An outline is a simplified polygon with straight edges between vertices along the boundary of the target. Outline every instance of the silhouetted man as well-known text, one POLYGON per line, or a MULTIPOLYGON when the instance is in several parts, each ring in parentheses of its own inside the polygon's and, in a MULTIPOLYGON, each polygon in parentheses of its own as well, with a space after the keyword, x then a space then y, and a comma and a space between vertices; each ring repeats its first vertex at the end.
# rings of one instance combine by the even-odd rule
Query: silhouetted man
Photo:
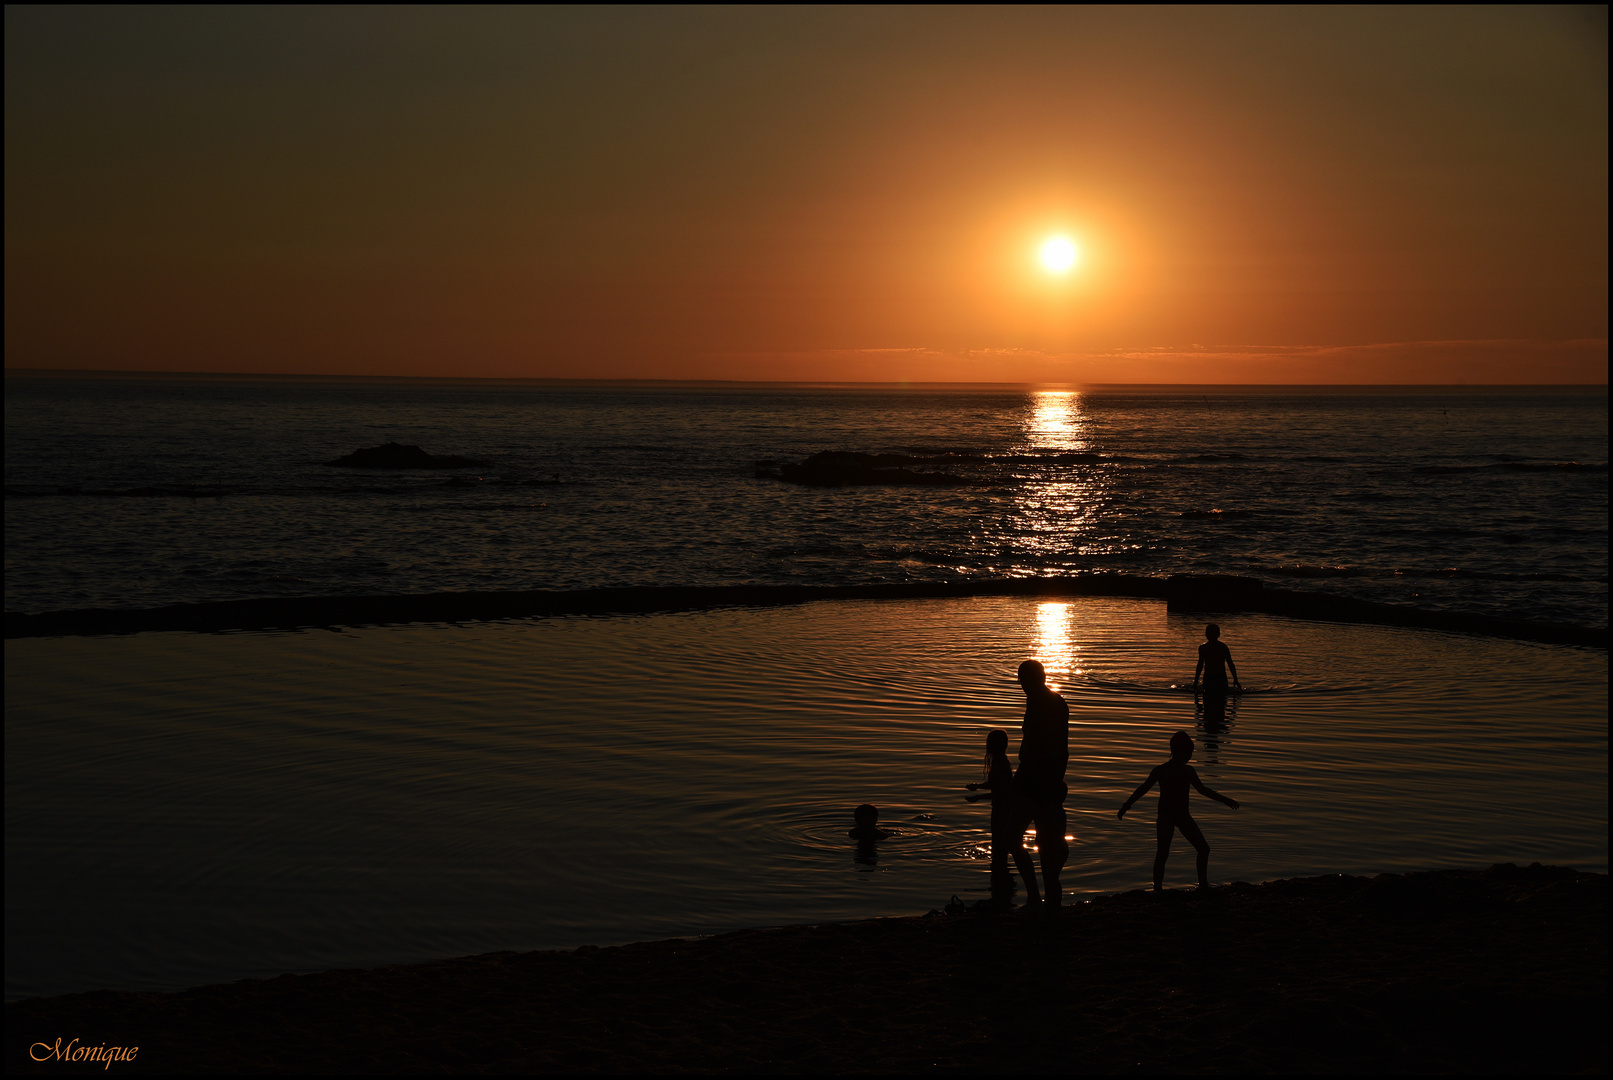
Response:
POLYGON ((1069 853, 1065 835, 1067 820, 1064 802, 1067 792, 1065 775, 1068 759, 1068 706, 1060 695, 1046 687, 1044 666, 1029 659, 1019 666, 1018 679, 1028 698, 1019 753, 1020 765, 1013 782, 1013 803, 1012 834, 1016 842, 1015 859, 1026 885, 1029 906, 1034 910, 1040 901, 1033 864, 1021 841, 1027 825, 1035 823, 1047 908, 1057 907, 1061 901, 1059 875, 1069 853))

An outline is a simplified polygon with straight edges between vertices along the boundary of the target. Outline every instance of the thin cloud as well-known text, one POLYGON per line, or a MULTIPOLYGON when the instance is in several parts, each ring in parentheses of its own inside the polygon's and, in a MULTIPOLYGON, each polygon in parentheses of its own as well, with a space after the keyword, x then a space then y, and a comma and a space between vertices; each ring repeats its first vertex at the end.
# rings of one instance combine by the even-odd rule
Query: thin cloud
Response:
POLYGON ((842 381, 1173 383, 1364 384, 1503 384, 1519 382, 1517 371, 1529 371, 1531 382, 1545 384, 1606 384, 1608 341, 1604 337, 1566 340, 1496 339, 1441 340, 1352 344, 1138 346, 1079 352, 1052 352, 1014 347, 991 347, 953 351, 917 346, 745 354, 742 360, 758 379, 842 381))

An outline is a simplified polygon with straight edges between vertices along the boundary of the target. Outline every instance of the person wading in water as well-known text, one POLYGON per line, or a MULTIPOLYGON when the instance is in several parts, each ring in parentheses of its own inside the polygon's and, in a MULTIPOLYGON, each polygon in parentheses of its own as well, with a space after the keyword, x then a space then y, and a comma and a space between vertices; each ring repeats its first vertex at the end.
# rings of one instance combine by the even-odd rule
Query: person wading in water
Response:
POLYGON ((1221 629, 1218 624, 1211 623, 1205 627, 1206 642, 1199 646, 1194 678, 1194 691, 1198 691, 1202 678, 1204 691, 1207 696, 1225 697, 1231 692, 1241 692, 1242 688, 1238 678, 1236 666, 1231 657, 1229 648, 1220 640, 1221 629), (1231 673, 1231 687, 1228 686, 1228 668, 1231 673))
POLYGON ((1045 893, 1045 908, 1050 911, 1061 904, 1059 874, 1067 859, 1065 799, 1068 791, 1065 780, 1068 757, 1069 709, 1063 698, 1047 687, 1044 667, 1035 660, 1027 660, 1018 668, 1018 680, 1027 698, 1019 756, 1020 766, 1013 779, 1010 827, 1015 859, 1026 885, 1029 911, 1042 907, 1032 861, 1022 842, 1025 829, 1034 821, 1045 893))

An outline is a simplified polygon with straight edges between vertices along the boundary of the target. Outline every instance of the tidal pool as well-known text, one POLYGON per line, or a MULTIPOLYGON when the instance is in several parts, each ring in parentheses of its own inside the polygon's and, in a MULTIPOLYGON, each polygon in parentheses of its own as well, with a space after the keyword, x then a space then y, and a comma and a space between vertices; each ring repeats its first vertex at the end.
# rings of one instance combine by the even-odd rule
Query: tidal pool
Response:
MULTIPOLYGON (((1072 707, 1068 891, 1086 895, 1145 886, 1152 862, 1152 796, 1121 823, 1114 811, 1182 729, 1194 734, 1205 782, 1243 802, 1237 813, 1193 796, 1219 881, 1537 861, 1607 870, 1607 653, 1419 631, 1232 615, 1219 619, 1250 693, 1207 720, 1186 691, 1204 622, 1142 599, 856 601, 654 615, 237 635, 162 634, 6 642, 6 996, 98 989, 166 989, 280 972, 394 963, 499 950, 606 944, 775 924, 910 914, 987 894, 988 807, 964 801, 992 727, 1016 734, 1024 700, 1013 678, 1021 659, 1039 657, 1072 707), (861 854, 845 834, 857 803, 875 802, 894 837, 861 854)), ((1167 883, 1190 884, 1192 853, 1179 838, 1167 883)))

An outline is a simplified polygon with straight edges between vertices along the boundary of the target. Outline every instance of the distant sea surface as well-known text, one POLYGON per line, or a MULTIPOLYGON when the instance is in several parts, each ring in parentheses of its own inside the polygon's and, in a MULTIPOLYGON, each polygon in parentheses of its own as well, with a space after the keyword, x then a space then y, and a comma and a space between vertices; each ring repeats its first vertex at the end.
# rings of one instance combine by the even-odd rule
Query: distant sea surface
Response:
POLYGON ((714 584, 841 584, 1104 573, 1222 572, 1394 603, 1606 627, 1608 604, 1607 389, 1162 389, 1065 392, 961 389, 631 387, 214 379, 8 377, 6 391, 6 610, 24 612, 264 597, 714 584), (947 472, 976 482, 961 486, 801 487, 757 474, 823 450, 891 454, 915 471, 947 472), (393 441, 488 463, 453 471, 393 472, 323 465, 356 449, 393 441))

